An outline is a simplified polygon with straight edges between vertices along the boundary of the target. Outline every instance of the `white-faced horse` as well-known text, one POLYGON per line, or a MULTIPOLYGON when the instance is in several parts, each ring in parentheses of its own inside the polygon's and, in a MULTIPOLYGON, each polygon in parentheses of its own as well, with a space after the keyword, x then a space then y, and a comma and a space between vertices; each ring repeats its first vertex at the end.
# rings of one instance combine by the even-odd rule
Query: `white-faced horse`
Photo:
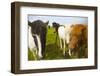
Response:
POLYGON ((30 35, 29 45, 29 49, 30 48, 36 47, 37 51, 37 53, 40 59, 44 57, 45 55, 45 50, 46 40, 47 26, 49 22, 48 21, 45 23, 40 20, 37 20, 33 22, 31 23, 32 22, 28 22, 28 24, 31 29, 30 28, 29 32, 30 30, 32 35, 30 35), (34 47, 34 43, 35 41, 35 45, 34 47), (34 42, 33 40, 34 37, 34 42), (32 39, 32 37, 33 37, 33 38, 32 39))

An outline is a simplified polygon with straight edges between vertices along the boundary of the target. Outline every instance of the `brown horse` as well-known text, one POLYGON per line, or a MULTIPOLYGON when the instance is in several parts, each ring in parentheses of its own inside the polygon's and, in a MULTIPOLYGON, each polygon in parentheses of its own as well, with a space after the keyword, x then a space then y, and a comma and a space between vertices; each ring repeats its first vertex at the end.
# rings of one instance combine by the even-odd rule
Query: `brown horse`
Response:
POLYGON ((88 49, 87 51, 88 45, 88 39, 87 38, 88 34, 87 25, 81 24, 74 24, 73 26, 72 24, 72 29, 70 35, 69 49, 69 51, 70 55, 77 56, 79 58, 87 58, 88 56, 88 49))

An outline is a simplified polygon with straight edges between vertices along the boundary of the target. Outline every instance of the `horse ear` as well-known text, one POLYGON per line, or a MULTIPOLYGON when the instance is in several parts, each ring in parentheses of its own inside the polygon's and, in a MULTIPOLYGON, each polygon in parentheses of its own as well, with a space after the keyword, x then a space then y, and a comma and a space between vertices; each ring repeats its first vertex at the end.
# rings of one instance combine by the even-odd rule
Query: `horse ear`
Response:
POLYGON ((44 24, 48 25, 49 23, 49 21, 48 21, 44 24))
POLYGON ((28 20, 28 24, 30 27, 32 23, 29 21, 28 20))

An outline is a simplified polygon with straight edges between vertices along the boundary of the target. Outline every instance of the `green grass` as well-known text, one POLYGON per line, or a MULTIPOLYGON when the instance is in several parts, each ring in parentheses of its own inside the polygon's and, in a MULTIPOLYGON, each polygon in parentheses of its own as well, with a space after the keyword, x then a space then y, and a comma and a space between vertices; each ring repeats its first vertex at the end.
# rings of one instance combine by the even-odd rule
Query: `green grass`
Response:
POLYGON ((33 52, 29 50, 31 49, 28 49, 28 60, 37 60, 38 58, 37 54, 35 54, 37 53, 33 51, 33 52), (34 52, 34 56, 33 54, 34 52))

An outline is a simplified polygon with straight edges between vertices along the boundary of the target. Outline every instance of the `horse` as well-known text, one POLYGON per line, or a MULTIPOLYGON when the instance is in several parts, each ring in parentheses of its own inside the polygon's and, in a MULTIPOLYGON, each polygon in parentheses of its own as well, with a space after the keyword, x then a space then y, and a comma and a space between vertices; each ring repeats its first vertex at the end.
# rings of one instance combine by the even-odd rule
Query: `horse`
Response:
MULTIPOLYGON (((49 22, 48 20, 45 24, 44 22, 40 20, 37 20, 33 22, 28 21, 29 28, 30 26, 31 28, 31 32, 32 36, 35 40, 36 48, 37 46, 37 51, 39 58, 40 59, 45 57, 45 53, 46 39, 47 30, 47 26, 49 22)), ((33 42, 34 44, 33 39, 31 43, 33 42)), ((30 44, 30 43, 29 42, 29 44, 30 44)), ((32 45, 31 44, 31 46, 32 46, 32 45)))
MULTIPOLYGON (((63 49, 63 55, 65 55, 66 49, 65 50, 66 46, 68 46, 70 39, 70 34, 72 27, 69 25, 64 25, 66 26, 61 26, 58 28, 58 32, 60 43, 60 48, 63 49)), ((69 54, 70 54, 70 53, 69 52, 69 54)))
POLYGON ((70 56, 74 55, 72 56, 76 56, 80 58, 81 57, 85 57, 86 58, 88 54, 86 53, 88 53, 87 48, 88 47, 87 43, 88 45, 87 41, 88 43, 87 34, 88 34, 87 25, 83 24, 74 24, 72 27, 72 29, 70 35, 69 49, 70 55, 70 56))

